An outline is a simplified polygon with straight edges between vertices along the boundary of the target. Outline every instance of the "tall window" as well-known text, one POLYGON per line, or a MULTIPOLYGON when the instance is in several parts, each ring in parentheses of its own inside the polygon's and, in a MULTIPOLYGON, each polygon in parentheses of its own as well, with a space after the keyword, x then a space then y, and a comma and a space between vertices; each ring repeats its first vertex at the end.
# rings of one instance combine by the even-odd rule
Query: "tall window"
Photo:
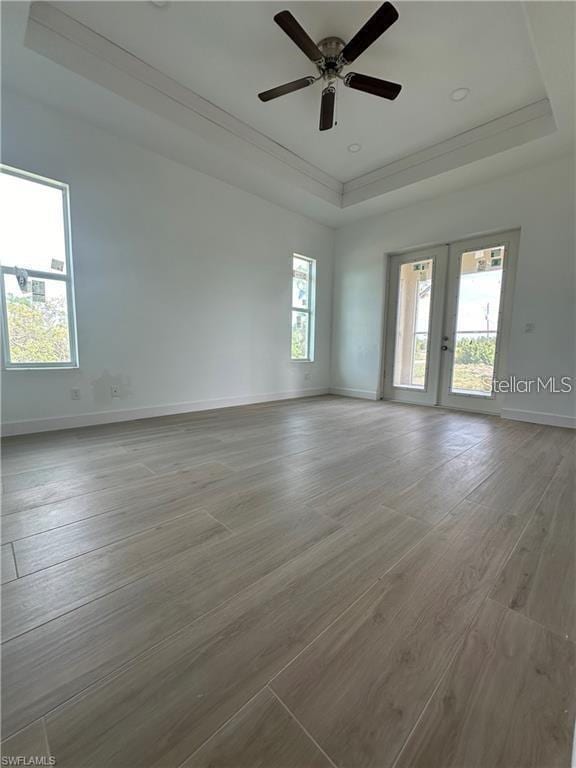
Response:
POLYGON ((315 260, 294 254, 293 259, 292 284, 291 340, 291 359, 297 361, 312 361, 314 357, 314 315, 315 293, 315 260))
POLYGON ((5 367, 11 369, 77 367, 78 363, 75 325, 72 268, 70 242, 68 189, 67 185, 10 168, 0 166, 0 207, 2 211, 2 225, 0 229, 1 293, 2 303, 3 349, 5 367))

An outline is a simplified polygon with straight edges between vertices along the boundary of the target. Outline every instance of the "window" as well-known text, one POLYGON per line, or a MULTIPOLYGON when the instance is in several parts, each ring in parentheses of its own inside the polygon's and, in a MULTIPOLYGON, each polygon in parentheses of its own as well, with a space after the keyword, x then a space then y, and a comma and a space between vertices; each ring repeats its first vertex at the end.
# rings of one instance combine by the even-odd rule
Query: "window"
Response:
POLYGON ((69 368, 78 366, 75 323, 72 269, 70 244, 68 186, 21 171, 0 166, 0 204, 3 214, 0 242, 1 275, 0 288, 2 303, 3 345, 5 367, 10 369, 43 368, 69 368))
POLYGON ((292 300, 291 323, 291 359, 295 361, 314 361, 314 314, 315 292, 315 260, 294 254, 292 262, 292 300))

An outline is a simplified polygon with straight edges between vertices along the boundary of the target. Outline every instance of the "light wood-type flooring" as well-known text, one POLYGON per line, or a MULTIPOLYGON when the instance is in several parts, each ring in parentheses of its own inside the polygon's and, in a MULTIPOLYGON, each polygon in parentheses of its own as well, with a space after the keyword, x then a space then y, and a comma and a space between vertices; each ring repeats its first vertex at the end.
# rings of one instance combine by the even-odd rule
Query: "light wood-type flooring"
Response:
POLYGON ((2 732, 4 756, 55 757, 57 768, 508 768, 569 768, 576 706, 575 433, 569 430, 450 411, 326 396, 10 438, 3 445, 2 570, 2 732))

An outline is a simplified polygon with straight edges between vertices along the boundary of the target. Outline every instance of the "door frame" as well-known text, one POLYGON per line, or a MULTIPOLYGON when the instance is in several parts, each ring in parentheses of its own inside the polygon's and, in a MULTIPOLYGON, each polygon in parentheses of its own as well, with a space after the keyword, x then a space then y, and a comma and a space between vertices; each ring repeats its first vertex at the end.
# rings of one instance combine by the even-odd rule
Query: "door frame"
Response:
POLYGON ((446 256, 442 284, 433 280, 431 303, 430 343, 446 334, 450 323, 449 313, 453 314, 451 328, 455 326, 454 312, 457 307, 457 281, 454 298, 447 297, 450 274, 460 267, 460 255, 454 265, 453 253, 489 248, 493 245, 505 245, 507 257, 504 262, 502 289, 494 375, 500 378, 506 377, 507 372, 513 301, 521 231, 519 228, 464 238, 450 243, 411 249, 386 254, 385 287, 386 302, 382 332, 382 361, 380 381, 380 399, 413 404, 428 405, 450 409, 499 414, 502 408, 503 393, 487 397, 465 394, 448 393, 447 371, 451 374, 452 366, 440 359, 436 387, 427 375, 427 397, 422 397, 422 391, 393 387, 393 375, 397 297, 397 277, 394 265, 429 258, 443 249, 446 256), (439 328, 434 322, 434 303, 435 299, 440 299, 439 324, 439 328))

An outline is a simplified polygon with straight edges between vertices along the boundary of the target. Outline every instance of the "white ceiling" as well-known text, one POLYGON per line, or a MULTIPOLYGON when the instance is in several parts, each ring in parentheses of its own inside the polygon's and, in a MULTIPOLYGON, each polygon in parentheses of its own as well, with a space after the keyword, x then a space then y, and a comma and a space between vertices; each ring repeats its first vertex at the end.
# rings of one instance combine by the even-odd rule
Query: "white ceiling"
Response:
POLYGON ((338 94, 338 126, 328 133, 318 132, 320 84, 264 105, 257 98, 257 92, 314 72, 314 67, 273 21, 273 15, 283 8, 290 9, 315 41, 332 34, 349 40, 380 3, 348 2, 173 2, 161 9, 146 2, 76 2, 57 4, 65 12, 170 77, 298 155, 343 182, 544 98, 546 94, 532 49, 521 3, 515 2, 396 2, 400 18, 350 69, 403 83, 403 91, 394 103, 341 87, 338 94), (456 87, 470 87, 471 96, 456 104, 448 97, 456 87), (346 150, 350 143, 361 143, 363 149, 354 155, 346 150))
MULTIPOLYGON (((400 20, 355 64, 354 69, 401 82, 406 86, 396 103, 345 90, 336 131, 320 134, 317 129, 319 95, 313 88, 264 105, 256 97, 258 91, 308 73, 308 61, 273 22, 274 12, 288 6, 315 38, 332 32, 349 38, 376 6, 372 3, 173 2, 164 10, 142 2, 58 3, 57 7, 81 21, 86 27, 62 15, 32 25, 37 35, 30 37, 29 2, 2 2, 2 86, 68 112, 138 144, 322 222, 334 226, 488 180, 569 152, 574 148, 574 2, 399 2, 400 20), (462 85, 472 89, 471 98, 461 103, 450 102, 449 91, 462 85), (362 152, 350 155, 345 147, 354 141, 363 144, 362 152), (536 101, 536 115, 526 116, 526 106, 536 101), (126 53, 126 49, 153 66, 154 71, 126 53)), ((52 6, 41 2, 40 15, 52 6)))

